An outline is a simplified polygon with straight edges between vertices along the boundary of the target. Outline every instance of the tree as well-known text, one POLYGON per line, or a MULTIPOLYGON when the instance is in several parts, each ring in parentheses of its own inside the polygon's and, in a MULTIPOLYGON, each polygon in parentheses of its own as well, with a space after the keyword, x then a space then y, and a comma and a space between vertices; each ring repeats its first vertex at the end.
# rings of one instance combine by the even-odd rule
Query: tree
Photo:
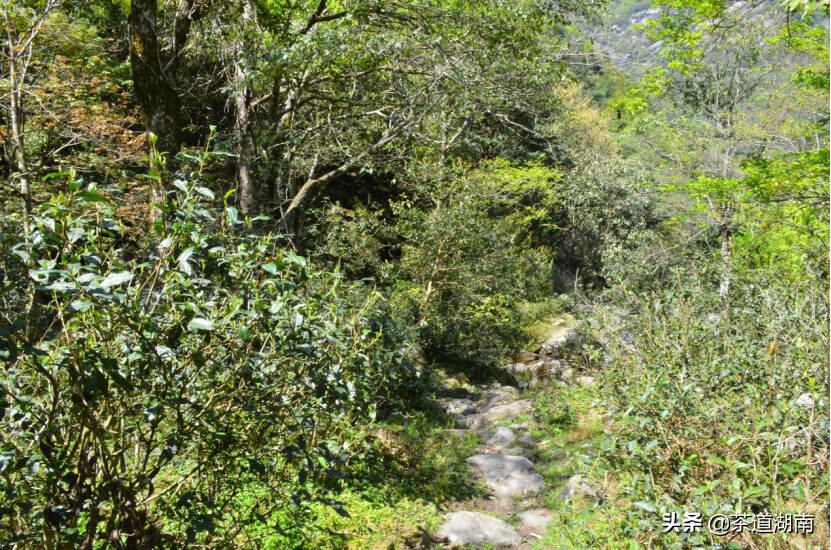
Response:
MULTIPOLYGON (((406 150, 441 150, 440 156, 463 150, 464 134, 497 127, 524 140, 540 140, 534 128, 535 120, 550 115, 552 104, 527 84, 530 77, 544 86, 558 70, 556 62, 541 67, 533 60, 553 42, 543 34, 570 15, 591 13, 595 6, 592 2, 568 2, 557 6, 527 1, 511 7, 496 1, 481 8, 463 4, 439 5, 418 0, 390 3, 370 1, 330 3, 324 0, 285 3, 262 0, 223 4, 208 12, 195 2, 190 9, 203 23, 183 54, 161 55, 161 66, 171 65, 170 55, 178 55, 183 71, 208 83, 191 95, 212 110, 219 89, 233 112, 232 125, 216 121, 223 137, 234 144, 239 206, 246 215, 264 209, 283 221, 286 232, 298 232, 302 207, 329 184, 371 165, 403 160, 406 150)), ((155 52, 162 50, 152 17, 153 3, 136 3, 131 17, 137 46, 145 36, 149 48, 133 48, 134 70, 149 71, 148 78, 173 83, 176 73, 153 71, 155 52)), ((163 91, 164 100, 152 97, 152 90, 174 88, 163 84, 138 93, 149 121, 155 120, 175 146, 175 96, 163 91)), ((175 14, 188 13, 181 3, 175 14)))
POLYGON ((52 15, 60 6, 62 0, 49 0, 43 3, 23 3, 3 1, 0 5, 0 11, 4 24, 4 33, 1 53, 7 72, 9 85, 8 98, 8 117, 11 135, 7 138, 4 134, 4 144, 8 144, 4 151, 4 156, 14 162, 24 212, 23 221, 24 232, 28 235, 32 210, 32 192, 30 181, 34 173, 34 168, 30 163, 26 145, 26 117, 25 106, 27 90, 27 74, 36 58, 39 36, 52 15))
POLYGON ((664 63, 646 75, 640 90, 647 102, 652 104, 651 112, 643 111, 634 130, 656 157, 675 172, 674 188, 687 192, 698 203, 697 211, 716 227, 720 243, 721 260, 719 294, 726 299, 730 289, 733 236, 745 220, 741 217, 753 195, 747 189, 743 166, 749 159, 810 149, 815 145, 799 132, 787 132, 805 113, 781 108, 783 97, 792 105, 798 105, 791 96, 799 91, 782 78, 780 67, 796 61, 776 40, 760 40, 766 34, 774 39, 777 27, 770 23, 781 13, 748 13, 764 7, 759 3, 749 3, 746 9, 733 9, 721 2, 702 4, 679 1, 661 3, 661 16, 646 25, 646 31, 653 40, 662 41, 664 63), (784 97, 769 91, 774 85, 789 88, 784 97))
POLYGON ((135 94, 141 108, 147 131, 156 136, 155 146, 158 151, 173 156, 179 151, 182 141, 182 102, 177 89, 185 50, 189 39, 193 22, 202 17, 210 4, 210 0, 179 0, 172 18, 172 35, 169 47, 164 49, 158 23, 159 8, 157 0, 131 0, 129 17, 130 57, 135 94))

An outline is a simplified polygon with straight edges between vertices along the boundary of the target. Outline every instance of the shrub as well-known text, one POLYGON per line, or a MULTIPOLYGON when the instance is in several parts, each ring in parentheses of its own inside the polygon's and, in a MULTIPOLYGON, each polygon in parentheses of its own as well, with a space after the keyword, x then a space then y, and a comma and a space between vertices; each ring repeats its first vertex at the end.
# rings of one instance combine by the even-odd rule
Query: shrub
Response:
MULTIPOLYGON (((828 322, 827 295, 810 281, 784 286, 760 273, 748 273, 734 286, 729 303, 723 305, 711 279, 690 269, 676 274, 675 284, 668 289, 628 295, 623 303, 630 313, 625 319, 625 331, 615 326, 616 334, 598 334, 596 340, 609 342, 610 364, 602 373, 602 395, 616 427, 604 457, 618 470, 627 471, 629 497, 640 504, 632 510, 633 522, 650 545, 668 544, 676 535, 660 535, 660 512, 701 511, 705 518, 717 513, 817 513, 828 508, 821 504, 828 482, 828 322)), ((681 534, 684 543, 702 545, 701 536, 681 534)), ((602 333, 608 324, 595 324, 595 330, 602 333)), ((827 517, 820 516, 817 524, 827 523, 827 517)), ((782 538, 777 547, 788 545, 782 538)))
POLYGON ((23 262, 34 285, 44 329, 30 340, 19 322, 0 328, 0 354, 7 368, 0 394, 0 488, 0 538, 10 543, 90 548, 103 541, 136 549, 163 543, 179 547, 195 542, 214 547, 250 546, 253 524, 270 530, 304 529, 304 512, 312 502, 325 503, 346 514, 335 499, 345 463, 360 449, 356 427, 372 419, 380 408, 402 403, 420 378, 415 367, 404 359, 402 343, 383 331, 388 316, 375 292, 320 271, 282 246, 275 236, 250 234, 232 206, 216 219, 208 207, 217 200, 195 171, 175 182, 152 234, 130 246, 104 194, 76 183, 38 208, 34 237, 12 246, 17 255, 3 262, 23 262))

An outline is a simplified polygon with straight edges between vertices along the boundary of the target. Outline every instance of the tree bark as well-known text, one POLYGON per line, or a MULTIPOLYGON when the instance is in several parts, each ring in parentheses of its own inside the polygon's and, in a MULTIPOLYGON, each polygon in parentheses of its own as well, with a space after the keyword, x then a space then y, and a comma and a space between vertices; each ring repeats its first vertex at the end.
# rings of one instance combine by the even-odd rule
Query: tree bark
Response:
POLYGON ((719 289, 719 294, 722 299, 726 299, 728 295, 731 282, 731 270, 730 265, 732 249, 731 244, 730 223, 723 223, 720 230, 721 236, 721 254, 722 258, 721 273, 721 279, 719 289))
MULTIPOLYGON (((253 139, 251 133, 250 113, 251 109, 251 92, 245 82, 250 70, 250 65, 244 51, 244 43, 240 40, 235 44, 234 83, 236 88, 234 101, 236 118, 235 123, 235 130, 238 139, 237 148, 237 177, 240 194, 240 211, 246 215, 252 214, 256 210, 258 190, 252 176, 253 139)), ((251 22, 254 16, 253 6, 246 0, 243 3, 243 29, 251 22)))
POLYGON ((18 171, 19 191, 23 201, 24 211, 23 223, 24 233, 28 237, 30 230, 30 220, 32 212, 32 197, 29 182, 29 169, 26 156, 24 137, 24 128, 23 111, 21 99, 22 77, 18 72, 16 60, 12 58, 9 64, 10 90, 10 119, 14 152, 14 160, 18 171))
MULTIPOLYGON (((134 88, 147 131, 156 136, 155 151, 175 155, 181 147, 181 135, 182 123, 180 99, 172 84, 166 76, 159 46, 157 23, 157 0, 131 0, 131 9, 128 21, 130 40, 130 58, 134 88)), ((189 30, 189 25, 176 25, 176 45, 173 60, 177 59, 183 47, 183 41, 189 30)), ((193 0, 182 2, 177 13, 177 23, 183 6, 193 6, 193 0)), ((189 20, 190 8, 184 17, 189 20)))

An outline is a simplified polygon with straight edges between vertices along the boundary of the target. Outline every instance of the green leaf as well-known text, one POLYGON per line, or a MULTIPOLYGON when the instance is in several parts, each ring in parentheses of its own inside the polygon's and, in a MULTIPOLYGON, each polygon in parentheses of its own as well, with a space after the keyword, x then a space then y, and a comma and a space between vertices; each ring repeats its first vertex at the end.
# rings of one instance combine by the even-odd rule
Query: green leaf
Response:
POLYGON ((94 191, 86 191, 79 193, 79 197, 83 200, 90 202, 109 202, 109 199, 98 193, 94 191))
POLYGON ((234 225, 240 223, 238 210, 234 206, 230 206, 226 208, 227 218, 229 224, 234 225))
POLYGON ((123 271, 121 272, 111 273, 104 278, 98 285, 103 288, 108 288, 114 286, 120 285, 130 281, 133 277, 133 274, 129 271, 123 271))
POLYGON ((78 312, 83 313, 87 311, 92 307, 93 303, 89 301, 85 300, 74 300, 70 305, 70 309, 78 312))
POLYGON ((642 501, 634 502, 634 506, 647 512, 652 513, 656 512, 657 508, 653 505, 642 501))
POLYGON ((192 273, 192 270, 188 260, 194 251, 194 247, 189 247, 180 254, 177 259, 178 265, 180 270, 189 275, 192 273))
POLYGON ((707 461, 718 465, 725 466, 727 465, 727 462, 722 458, 712 455, 707 456, 707 461))
POLYGON ((213 322, 207 319, 200 317, 195 317, 189 322, 188 328, 192 331, 209 331, 213 330, 214 326, 213 322))
POLYGON ((215 199, 215 194, 209 189, 205 187, 201 186, 196 186, 194 189, 196 192, 210 199, 215 199))

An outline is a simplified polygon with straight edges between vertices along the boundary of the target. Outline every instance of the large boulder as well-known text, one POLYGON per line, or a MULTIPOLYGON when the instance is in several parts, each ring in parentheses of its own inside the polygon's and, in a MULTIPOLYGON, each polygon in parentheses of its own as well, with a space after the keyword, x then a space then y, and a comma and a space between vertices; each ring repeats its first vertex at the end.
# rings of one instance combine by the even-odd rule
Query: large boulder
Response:
POLYGON ((521 542, 521 538, 514 528, 505 522, 497 518, 476 512, 461 511, 446 515, 446 520, 439 530, 437 534, 453 545, 478 545, 489 544, 497 547, 517 545, 521 542))
POLYGON ((507 498, 517 495, 524 495, 534 493, 543 488, 543 478, 534 471, 532 463, 524 456, 500 454, 479 454, 468 458, 467 463, 481 470, 487 484, 498 498, 507 498))
POLYGON ((530 366, 534 363, 528 363, 518 362, 520 363, 514 363, 501 366, 500 369, 512 375, 525 374, 532 371, 534 369, 530 366))

